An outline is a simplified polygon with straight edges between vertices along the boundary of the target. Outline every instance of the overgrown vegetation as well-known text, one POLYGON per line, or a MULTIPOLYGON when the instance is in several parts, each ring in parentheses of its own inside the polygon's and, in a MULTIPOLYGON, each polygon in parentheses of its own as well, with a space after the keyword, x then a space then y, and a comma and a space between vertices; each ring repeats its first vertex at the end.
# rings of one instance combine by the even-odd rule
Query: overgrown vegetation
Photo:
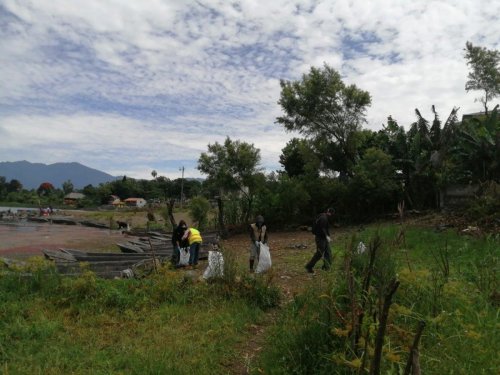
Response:
POLYGON ((77 278, 62 278, 44 261, 36 259, 17 273, 3 273, 0 277, 0 361, 3 374, 38 373, 64 374, 71 373, 125 373, 138 374, 169 373, 190 374, 194 373, 213 374, 225 373, 227 365, 234 360, 234 345, 245 338, 247 325, 258 324, 267 309, 276 307, 280 300, 280 291, 265 278, 241 277, 234 263, 227 262, 227 277, 208 283, 199 282, 188 274, 183 274, 163 268, 159 274, 140 280, 105 280, 97 278, 90 271, 77 278))
POLYGON ((279 374, 369 374, 404 374, 417 330, 424 328, 414 365, 421 368, 422 373, 435 374, 493 374, 498 372, 500 365, 496 350, 500 343, 498 335, 492 334, 498 327, 499 300, 498 296, 499 238, 491 237, 480 239, 461 237, 451 232, 437 233, 419 228, 408 228, 404 249, 393 240, 398 234, 398 228, 391 226, 365 231, 347 240, 338 251, 336 270, 317 277, 309 290, 297 297, 286 309, 270 335, 256 372, 279 374), (384 306, 391 288, 394 293, 388 311, 385 331, 379 336, 384 314, 384 306), (378 342, 380 345, 381 361, 378 372, 374 367, 378 342), (359 253, 358 240, 368 243, 366 252, 359 253), (404 252, 408 252, 410 268, 404 252))

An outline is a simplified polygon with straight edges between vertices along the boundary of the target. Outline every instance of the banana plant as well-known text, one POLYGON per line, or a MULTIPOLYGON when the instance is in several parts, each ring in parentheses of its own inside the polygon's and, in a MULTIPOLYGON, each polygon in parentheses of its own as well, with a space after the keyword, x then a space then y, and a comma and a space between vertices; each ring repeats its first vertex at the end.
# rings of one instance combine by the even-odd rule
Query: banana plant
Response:
POLYGON ((490 181, 493 180, 498 182, 500 179, 500 129, 499 106, 497 104, 490 113, 472 118, 462 124, 459 135, 459 142, 457 146, 457 153, 463 166, 469 173, 471 179, 480 182, 490 181))

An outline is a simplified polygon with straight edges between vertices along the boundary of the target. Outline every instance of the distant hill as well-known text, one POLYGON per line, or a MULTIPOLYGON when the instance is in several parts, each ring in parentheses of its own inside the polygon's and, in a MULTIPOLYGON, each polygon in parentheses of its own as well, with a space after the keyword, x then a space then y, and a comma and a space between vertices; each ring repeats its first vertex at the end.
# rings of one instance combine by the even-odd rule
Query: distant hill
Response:
POLYGON ((70 180, 76 189, 80 189, 90 184, 94 186, 117 179, 118 178, 101 171, 93 169, 76 162, 66 163, 56 163, 48 165, 40 163, 31 163, 27 161, 19 161, 15 162, 0 162, 0 176, 4 176, 8 182, 13 179, 19 180, 25 189, 37 189, 42 182, 50 182, 54 187, 58 188, 62 187, 63 182, 70 180))

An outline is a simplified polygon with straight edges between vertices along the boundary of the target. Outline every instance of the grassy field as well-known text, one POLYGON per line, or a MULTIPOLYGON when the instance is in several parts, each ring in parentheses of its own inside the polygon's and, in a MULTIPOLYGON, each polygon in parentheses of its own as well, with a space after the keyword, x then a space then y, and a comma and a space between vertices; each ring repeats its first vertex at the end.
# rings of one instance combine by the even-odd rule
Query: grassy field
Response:
MULTIPOLYGON (((14 273, 1 272, 0 280, 0 369, 3 374, 224 374, 251 373, 284 374, 357 374, 370 367, 378 324, 380 301, 390 280, 395 277, 400 283, 391 305, 382 353, 381 374, 401 374, 419 321, 426 323, 419 349, 422 374, 499 374, 500 365, 496 350, 500 345, 498 292, 499 238, 494 236, 473 237, 458 234, 454 231, 437 232, 426 227, 383 224, 356 230, 337 230, 333 249, 335 254, 334 267, 329 273, 319 270, 315 276, 306 275, 302 267, 313 251, 288 250, 286 240, 273 243, 273 271, 267 275, 257 276, 247 274, 243 267, 247 255, 229 240, 225 245, 227 271, 224 278, 210 283, 199 281, 196 274, 164 268, 159 274, 140 280, 101 280, 88 273, 79 278, 67 279, 59 277, 44 261, 35 258, 26 269, 14 273), (370 251, 375 245, 378 249, 370 288, 366 294, 360 294, 370 251), (360 339, 353 345, 353 317, 358 318, 361 311, 366 315, 360 330, 360 339), (358 255, 357 246, 362 240, 369 250, 358 255)), ((286 239, 295 235, 290 233, 281 235, 286 239)))

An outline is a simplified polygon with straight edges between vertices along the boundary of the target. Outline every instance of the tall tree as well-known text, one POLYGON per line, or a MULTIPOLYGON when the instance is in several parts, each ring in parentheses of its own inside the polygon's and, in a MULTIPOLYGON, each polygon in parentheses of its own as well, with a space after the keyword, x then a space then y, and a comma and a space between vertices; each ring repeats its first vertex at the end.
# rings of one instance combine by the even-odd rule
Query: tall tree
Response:
POLYGON ((251 210, 259 173, 260 154, 260 150, 254 147, 254 145, 238 141, 232 141, 228 136, 223 144, 216 143, 208 145, 208 152, 202 153, 198 161, 198 170, 202 173, 208 175, 208 180, 217 187, 222 198, 224 191, 238 191, 247 199, 247 206, 244 211, 244 220, 247 221, 251 210))
POLYGON ((4 199, 8 191, 8 185, 5 176, 0 176, 0 199, 4 199))
POLYGON ((317 176, 318 174, 319 161, 313 151, 313 146, 310 141, 305 139, 293 138, 286 145, 282 150, 282 154, 280 156, 280 163, 284 168, 289 177, 300 176, 306 174, 312 174, 317 176))
POLYGON ((17 192, 21 191, 23 187, 22 183, 18 180, 16 179, 12 179, 7 186, 7 191, 10 192, 17 192))
POLYGON ((72 192, 73 192, 74 186, 71 180, 66 180, 68 181, 63 182, 62 187, 64 194, 68 194, 72 192))
POLYGON ((465 57, 471 70, 468 75, 468 80, 465 86, 466 91, 479 90, 484 92, 484 96, 478 99, 484 106, 485 114, 488 114, 488 104, 491 100, 500 95, 500 51, 496 50, 489 50, 483 47, 475 46, 470 42, 466 42, 465 57))
MULTIPOLYGON (((311 67, 310 72, 304 75, 300 81, 287 81, 281 80, 281 93, 279 102, 285 115, 277 118, 277 122, 283 126, 289 131, 297 131, 308 138, 313 139, 327 140, 339 146, 343 154, 349 162, 346 169, 352 167, 357 157, 356 139, 355 134, 360 128, 365 119, 366 108, 371 104, 371 98, 369 93, 358 88, 354 85, 345 85, 339 73, 326 64, 322 69, 311 67)), ((351 170, 342 170, 338 172, 352 174, 351 170)))
POLYGON ((39 196, 48 195, 54 191, 55 190, 53 185, 49 182, 43 182, 45 183, 41 183, 37 190, 37 192, 39 196))

